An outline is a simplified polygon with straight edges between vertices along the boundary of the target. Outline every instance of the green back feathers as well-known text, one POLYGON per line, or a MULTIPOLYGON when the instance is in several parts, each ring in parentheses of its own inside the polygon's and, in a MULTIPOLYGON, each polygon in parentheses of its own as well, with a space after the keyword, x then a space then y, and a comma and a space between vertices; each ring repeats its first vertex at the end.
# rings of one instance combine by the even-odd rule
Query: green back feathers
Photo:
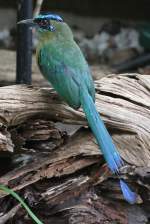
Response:
POLYGON ((83 56, 82 52, 73 39, 72 33, 70 29, 66 23, 59 23, 54 20, 52 25, 56 28, 54 32, 39 30, 38 34, 39 36, 39 44, 37 50, 37 59, 40 69, 43 74, 61 96, 71 107, 75 108, 79 108, 81 104, 80 99, 80 87, 81 81, 88 90, 94 100, 95 94, 94 85, 90 73, 89 68, 86 61, 83 56))

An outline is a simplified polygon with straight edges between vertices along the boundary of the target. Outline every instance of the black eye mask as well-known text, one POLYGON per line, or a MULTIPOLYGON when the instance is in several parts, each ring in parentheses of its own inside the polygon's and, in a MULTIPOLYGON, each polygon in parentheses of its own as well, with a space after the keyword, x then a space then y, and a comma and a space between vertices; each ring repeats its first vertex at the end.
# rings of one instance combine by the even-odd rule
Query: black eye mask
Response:
POLYGON ((54 31, 54 27, 50 24, 50 20, 46 19, 35 18, 34 21, 37 25, 38 24, 39 27, 45 30, 47 30, 54 31))

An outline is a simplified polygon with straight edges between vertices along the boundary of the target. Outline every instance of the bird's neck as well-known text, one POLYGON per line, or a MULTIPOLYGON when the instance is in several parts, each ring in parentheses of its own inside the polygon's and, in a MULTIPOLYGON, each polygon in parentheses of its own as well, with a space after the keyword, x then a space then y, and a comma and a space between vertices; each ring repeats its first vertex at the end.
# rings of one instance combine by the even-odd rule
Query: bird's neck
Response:
POLYGON ((36 50, 36 57, 38 61, 38 56, 40 51, 43 47, 49 51, 49 52, 53 49, 55 48, 57 52, 58 48, 60 52, 64 52, 64 49, 68 49, 71 44, 74 44, 73 35, 70 29, 67 25, 62 26, 64 27, 56 27, 56 31, 52 32, 50 31, 38 30, 38 44, 36 50))
POLYGON ((42 45, 46 43, 53 44, 57 42, 60 43, 67 43, 68 41, 72 41, 73 39, 73 35, 69 27, 66 23, 60 24, 55 23, 54 26, 56 30, 52 32, 52 31, 45 30, 39 29, 38 31, 38 35, 39 43, 43 44, 42 45))

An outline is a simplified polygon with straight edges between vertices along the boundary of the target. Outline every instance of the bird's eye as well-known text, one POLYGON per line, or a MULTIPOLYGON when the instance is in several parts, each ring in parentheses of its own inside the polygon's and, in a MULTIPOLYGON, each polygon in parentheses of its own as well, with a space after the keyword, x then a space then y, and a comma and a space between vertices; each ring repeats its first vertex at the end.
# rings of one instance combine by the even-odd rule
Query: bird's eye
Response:
POLYGON ((50 21, 46 19, 41 19, 38 18, 34 19, 34 22, 39 25, 39 27, 43 28, 44 29, 48 29, 50 26, 50 21))
POLYGON ((41 20, 39 23, 40 26, 43 27, 49 26, 50 22, 49 21, 45 19, 46 20, 41 20))

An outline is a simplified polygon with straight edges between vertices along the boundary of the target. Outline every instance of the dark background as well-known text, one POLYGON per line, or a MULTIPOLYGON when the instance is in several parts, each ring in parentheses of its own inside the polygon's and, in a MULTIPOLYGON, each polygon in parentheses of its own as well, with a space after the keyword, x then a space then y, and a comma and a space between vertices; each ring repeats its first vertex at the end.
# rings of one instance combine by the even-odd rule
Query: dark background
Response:
MULTIPOLYGON (((53 10, 51 11, 59 10, 68 12, 72 12, 81 15, 87 15, 97 17, 105 17, 118 18, 129 19, 146 20, 150 20, 150 4, 149 0, 61 0, 63 1, 57 0, 45 0, 42 9, 45 10, 53 10)), ((16 4, 17 0, 0 0, 0 7, 11 7, 16 8, 16 4)), ((34 0, 32 1, 35 2, 34 0)))

